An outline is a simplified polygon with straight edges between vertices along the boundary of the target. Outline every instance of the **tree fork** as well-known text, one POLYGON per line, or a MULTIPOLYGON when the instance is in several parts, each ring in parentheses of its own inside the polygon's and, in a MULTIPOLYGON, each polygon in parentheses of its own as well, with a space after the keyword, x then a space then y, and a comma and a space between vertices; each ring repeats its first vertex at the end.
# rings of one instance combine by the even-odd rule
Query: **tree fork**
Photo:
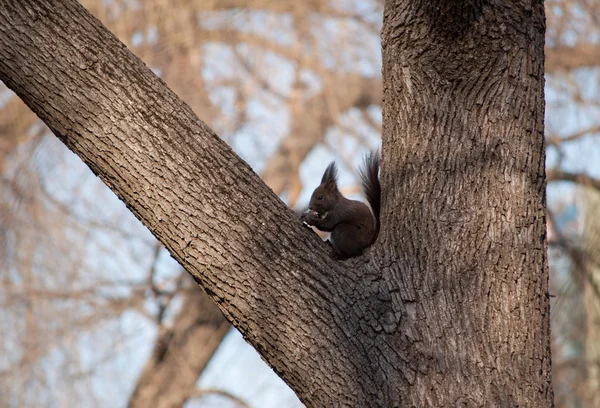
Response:
POLYGON ((490 405, 550 406, 551 402, 549 334, 545 232, 543 125, 543 6, 541 2, 387 1, 382 34, 384 85, 382 186, 383 190, 382 227, 378 241, 363 257, 340 263, 329 258, 325 247, 234 153, 135 56, 74 0, 0 1, 0 79, 17 93, 66 145, 91 167, 206 290, 225 315, 308 406, 386 407, 391 406, 490 405))

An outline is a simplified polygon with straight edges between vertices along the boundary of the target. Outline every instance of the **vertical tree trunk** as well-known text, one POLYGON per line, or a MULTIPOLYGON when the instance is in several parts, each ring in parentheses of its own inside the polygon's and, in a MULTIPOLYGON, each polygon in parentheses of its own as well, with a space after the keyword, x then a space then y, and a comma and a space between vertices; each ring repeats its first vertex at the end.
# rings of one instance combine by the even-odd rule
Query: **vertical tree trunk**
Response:
POLYGON ((548 274, 545 233, 545 206, 544 99, 544 13, 542 1, 504 1, 388 0, 382 33, 384 89, 383 120, 383 229, 380 237, 385 277, 402 314, 401 340, 394 343, 398 355, 407 367, 399 380, 407 385, 398 396, 403 406, 552 406, 553 395, 550 382, 548 274))

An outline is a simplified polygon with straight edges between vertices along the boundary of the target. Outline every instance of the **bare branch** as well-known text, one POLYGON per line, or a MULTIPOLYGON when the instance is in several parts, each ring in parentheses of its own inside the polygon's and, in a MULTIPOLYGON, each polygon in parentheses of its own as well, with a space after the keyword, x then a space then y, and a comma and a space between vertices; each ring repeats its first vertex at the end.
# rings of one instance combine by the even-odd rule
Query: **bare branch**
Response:
POLYGON ((207 395, 217 395, 222 396, 227 398, 238 405, 243 408, 251 408, 245 401, 238 397, 226 391, 220 389, 210 388, 206 389, 197 389, 193 391, 190 395, 189 399, 201 398, 207 395))
POLYGON ((547 145, 557 146, 563 143, 574 141, 590 134, 600 133, 600 126, 592 126, 592 127, 581 130, 573 133, 565 137, 554 136, 546 138, 547 145))
POLYGON ((584 67, 591 67, 600 65, 600 46, 597 44, 578 44, 572 47, 568 46, 556 46, 546 48, 546 52, 545 69, 547 73, 554 73, 563 72, 584 67))
POLYGON ((577 173, 567 172, 562 170, 558 168, 555 168, 547 170, 546 175, 548 182, 561 181, 568 181, 573 182, 579 184, 583 186, 590 187, 600 191, 600 180, 583 173, 577 173))

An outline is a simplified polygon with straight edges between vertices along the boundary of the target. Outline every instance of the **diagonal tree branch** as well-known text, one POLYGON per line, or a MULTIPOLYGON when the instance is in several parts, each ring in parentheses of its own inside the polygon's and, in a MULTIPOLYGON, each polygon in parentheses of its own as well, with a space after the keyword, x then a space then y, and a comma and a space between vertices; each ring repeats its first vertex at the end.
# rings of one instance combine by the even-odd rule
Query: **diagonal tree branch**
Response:
MULTIPOLYGON (((186 400, 200 396, 216 390, 195 390, 195 383, 217 349, 228 331, 230 326, 217 308, 202 290, 187 290, 182 293, 184 297, 182 309, 175 318, 171 327, 160 334, 155 347, 155 351, 146 365, 138 381, 129 402, 130 407, 146 407, 151 405, 157 408, 161 407, 182 406, 186 400)), ((269 180, 264 180, 269 184, 269 180)))
POLYGON ((348 362, 352 353, 330 346, 331 338, 354 343, 353 334, 342 329, 350 317, 344 310, 344 290, 352 290, 354 280, 360 280, 355 272, 328 258, 326 249, 316 235, 302 227, 295 214, 270 191, 254 172, 136 57, 77 2, 47 1, 0 2, 0 79, 21 97, 67 146, 82 158, 90 167, 126 204, 206 290, 222 311, 304 401, 346 398, 329 389, 321 377, 353 378, 356 361, 348 362))

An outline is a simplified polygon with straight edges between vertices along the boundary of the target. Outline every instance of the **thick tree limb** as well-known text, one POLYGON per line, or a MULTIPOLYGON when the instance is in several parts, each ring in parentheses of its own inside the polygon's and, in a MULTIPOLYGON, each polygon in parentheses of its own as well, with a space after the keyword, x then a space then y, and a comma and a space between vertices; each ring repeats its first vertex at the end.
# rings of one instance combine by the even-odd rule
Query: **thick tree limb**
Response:
MULTIPOLYGON (((188 342, 179 346, 177 356, 168 353, 164 356, 165 360, 157 361, 156 356, 152 356, 141 376, 135 393, 130 402, 131 406, 146 406, 148 398, 152 400, 154 405, 168 404, 181 405, 178 400, 174 402, 173 398, 179 398, 185 394, 179 391, 193 386, 195 380, 189 368, 193 367, 201 371, 204 365, 195 362, 200 359, 206 362, 210 356, 206 347, 210 347, 214 351, 218 344, 212 335, 208 334, 209 326, 204 326, 201 337, 195 337, 195 343, 188 342), (211 339, 210 343, 200 346, 202 339, 207 336, 211 339), (185 372, 179 371, 183 363, 185 372), (172 375, 173 371, 181 375, 172 375), (202 347, 202 353, 198 352, 202 347)), ((293 173, 297 172, 299 165, 316 141, 322 140, 325 130, 334 123, 329 111, 322 108, 325 104, 322 100, 319 104, 307 103, 312 109, 300 112, 294 121, 300 124, 294 128, 301 131, 301 134, 293 133, 293 143, 298 143, 304 139, 308 144, 299 157, 290 164, 288 157, 290 150, 283 149, 271 159, 271 163, 278 161, 280 170, 266 175, 281 191, 293 173), (315 122, 316 117, 310 117, 314 113, 328 120, 319 120, 319 132, 309 132, 313 128, 305 125, 315 122), (286 167, 282 169, 280 163, 285 163, 286 167), (283 162, 277 159, 285 158, 283 162)), ((379 103, 381 99, 381 79, 364 78, 357 75, 342 74, 337 82, 332 84, 335 98, 344 110, 356 102, 362 103, 374 93, 371 103, 379 103), (357 95, 357 91, 367 96, 357 95)), ((176 337, 181 333, 197 330, 183 326, 188 323, 194 323, 197 319, 204 315, 205 311, 197 308, 190 308, 182 319, 177 318, 171 333, 176 337), (198 318, 189 318, 193 312, 198 318)), ((202 103, 206 94, 198 91, 198 86, 177 90, 179 96, 195 107, 196 112, 211 112, 202 104, 193 104, 199 97, 202 103)), ((175 26, 181 27, 186 21, 166 21, 161 20, 156 22, 161 28, 161 38, 165 35, 171 39, 170 32, 163 32, 175 26)), ((190 64, 183 60, 176 63, 178 75, 189 78, 193 77, 180 72, 182 68, 190 73, 190 64)), ((153 65, 163 66, 162 60, 174 59, 171 53, 166 50, 160 54, 161 60, 151 59, 153 65)), ((13 98, 12 102, 25 109, 23 117, 31 118, 30 111, 19 99, 13 98)), ((149 59, 152 55, 151 50, 138 46, 137 52, 149 59)), ((193 298, 206 296, 201 292, 185 294, 187 302, 193 302, 193 298)), ((117 25, 123 37, 130 38, 133 32, 123 31, 127 26, 117 25)), ((214 325, 215 335, 222 337, 226 330, 214 325)), ((283 48, 278 51, 286 51, 286 56, 291 57, 296 55, 289 53, 289 48, 283 48)), ((180 20, 185 20, 185 15, 177 12, 175 17, 180 20)), ((207 38, 196 38, 196 42, 209 39, 213 34, 209 32, 207 38)), ((138 11, 126 9, 133 18, 138 11)), ((312 98, 324 98, 323 92, 312 98)), ((177 85, 166 77, 165 81, 177 85)), ((101 8, 95 12, 100 13, 105 8, 101 8)), ((226 39, 231 42, 232 36, 226 39)), ((255 37, 243 38, 247 40, 255 37)), ((173 70, 166 70, 167 74, 173 70)), ((284 142, 284 146, 291 147, 284 142)))
POLYGON ((297 218, 231 150, 137 58, 75 1, 1 1, 0 6, 0 78, 28 104, 65 144, 87 163, 165 245, 173 256, 202 284, 227 317, 307 403, 331 405, 331 401, 360 398, 365 389, 357 384, 354 397, 346 395, 347 384, 357 381, 354 374, 356 353, 331 345, 335 343, 353 344, 355 335, 347 325, 354 315, 345 309, 348 295, 341 293, 357 286, 343 280, 362 281, 340 263, 328 259, 325 247, 313 233, 303 227, 297 218))

